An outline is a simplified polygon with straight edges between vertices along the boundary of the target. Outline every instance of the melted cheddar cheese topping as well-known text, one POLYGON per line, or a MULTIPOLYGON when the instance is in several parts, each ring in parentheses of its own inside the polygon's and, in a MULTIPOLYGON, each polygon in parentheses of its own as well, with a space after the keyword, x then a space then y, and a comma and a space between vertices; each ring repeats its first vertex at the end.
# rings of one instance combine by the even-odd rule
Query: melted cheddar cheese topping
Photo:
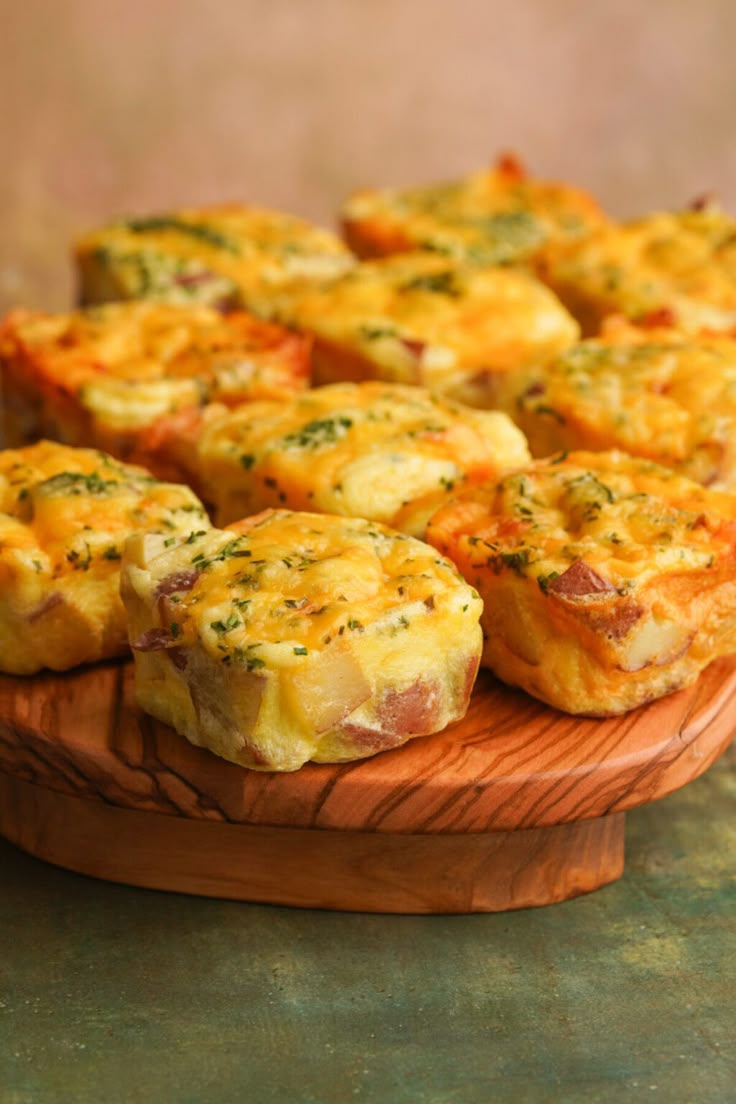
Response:
MULTIPOLYGON (((658 465, 617 452, 574 452, 538 461, 501 479, 489 495, 485 489, 478 491, 478 501, 456 507, 460 517, 477 521, 478 528, 458 538, 470 564, 505 570, 534 579, 541 589, 579 559, 601 572, 614 587, 628 591, 663 573, 711 570, 720 555, 731 553, 735 532, 723 523, 736 517, 736 497, 706 489, 658 465)), ((442 511, 430 523, 430 532, 443 525, 442 511)), ((449 505, 446 518, 450 518, 455 506, 449 505)))
POLYGON ((476 377, 508 371, 543 356, 551 355, 574 342, 579 336, 578 326, 552 293, 529 275, 501 268, 479 268, 465 265, 428 253, 412 253, 361 263, 334 282, 290 296, 281 309, 282 321, 316 338, 314 373, 320 382, 371 377, 394 382, 421 384, 434 390, 458 392, 455 397, 465 398, 463 388, 476 377))
POLYGON ((344 637, 349 640, 364 636, 396 640, 416 622, 438 617, 442 610, 460 615, 470 625, 479 612, 478 598, 460 579, 454 566, 429 546, 366 521, 287 511, 266 511, 226 528, 195 532, 168 552, 163 548, 156 570, 159 581, 184 570, 196 573, 196 580, 170 611, 177 621, 166 626, 180 646, 197 641, 220 663, 242 665, 251 670, 271 666, 303 666, 307 657, 344 637))
POLYGON ((607 221, 593 197, 576 188, 529 177, 513 159, 503 159, 496 168, 477 171, 455 181, 404 189, 363 189, 347 199, 341 212, 347 238, 358 254, 366 257, 422 249, 486 265, 505 264, 533 257, 548 241, 572 239, 607 221))
POLYGON ((556 246, 547 258, 545 278, 580 321, 586 334, 595 334, 607 314, 620 313, 636 322, 660 315, 682 330, 693 332, 700 330, 724 331, 736 328, 736 220, 715 206, 675 213, 659 212, 619 225, 599 229, 580 241, 556 246))
POLYGON ((567 711, 597 715, 621 712, 693 681, 709 661, 736 648, 736 496, 709 490, 658 465, 617 452, 575 452, 542 460, 442 507, 430 520, 426 538, 456 563, 466 579, 480 591, 484 601, 484 660, 500 677, 567 711))
POLYGON ((319 280, 332 277, 352 264, 352 256, 336 235, 290 214, 243 205, 232 204, 176 211, 172 213, 123 220, 84 235, 76 244, 76 258, 79 267, 82 303, 97 303, 109 300, 151 298, 184 303, 199 302, 245 306, 267 315, 272 311, 271 297, 285 286, 304 280, 319 280))
POLYGON ((366 521, 287 511, 267 511, 225 529, 196 532, 167 551, 156 538, 134 538, 127 545, 123 587, 137 669, 137 693, 142 705, 196 742, 238 762, 264 769, 295 769, 308 759, 356 758, 404 741, 411 735, 440 729, 464 711, 480 653, 480 600, 450 563, 425 544, 366 521))
POLYGON ((449 491, 466 481, 493 478, 502 471, 524 464, 530 458, 524 437, 504 413, 471 409, 440 398, 421 388, 375 382, 329 385, 309 391, 285 403, 259 403, 206 419, 195 450, 198 484, 205 499, 213 504, 218 522, 222 525, 271 505, 361 517, 392 524, 397 513, 413 501, 441 490, 449 491))
POLYGON ((123 465, 94 450, 76 449, 44 441, 25 449, 0 451, 0 670, 29 674, 45 666, 61 669, 126 651, 125 615, 118 595, 120 567, 124 542, 136 530, 161 533, 163 539, 209 525, 200 502, 187 487, 157 482, 141 469, 123 465))
POLYGON ((147 303, 115 303, 66 314, 52 314, 18 309, 8 314, 0 330, 0 362, 6 402, 10 408, 26 399, 41 406, 36 416, 42 433, 53 427, 68 443, 105 446, 117 451, 124 450, 124 440, 115 448, 116 438, 137 433, 163 415, 216 400, 231 405, 257 398, 283 399, 307 385, 309 372, 309 343, 277 326, 240 311, 224 315, 206 306, 147 303))
POLYGON ((617 448, 661 463, 700 483, 720 489, 736 488, 736 341, 726 337, 684 337, 673 331, 642 332, 636 340, 590 339, 568 349, 545 364, 510 379, 501 403, 528 437, 534 456, 545 456, 564 448, 602 450, 617 448))

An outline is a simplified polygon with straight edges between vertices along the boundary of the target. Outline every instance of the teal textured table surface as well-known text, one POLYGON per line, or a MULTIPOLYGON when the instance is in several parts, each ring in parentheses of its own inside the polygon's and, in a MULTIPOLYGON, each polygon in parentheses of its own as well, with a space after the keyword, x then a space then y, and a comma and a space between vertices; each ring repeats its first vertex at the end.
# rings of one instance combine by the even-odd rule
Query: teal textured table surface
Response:
POLYGON ((589 896, 546 908, 489 915, 425 917, 332 913, 243 904, 135 889, 88 879, 44 864, 0 840, 0 1101, 4 1104, 119 1101, 341 1104, 353 1100, 400 1104, 472 1104, 483 1102, 657 1100, 701 1104, 736 1100, 736 752, 732 747, 707 774, 667 799, 628 814, 627 863, 622 880, 589 896))

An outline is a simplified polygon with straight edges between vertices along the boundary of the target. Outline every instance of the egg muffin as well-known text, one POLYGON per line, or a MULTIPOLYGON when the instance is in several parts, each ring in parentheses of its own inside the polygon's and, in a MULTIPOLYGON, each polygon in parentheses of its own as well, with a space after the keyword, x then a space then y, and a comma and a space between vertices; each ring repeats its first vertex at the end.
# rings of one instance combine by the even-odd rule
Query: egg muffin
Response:
POLYGON ((309 344, 306 339, 240 310, 226 315, 206 306, 132 302, 110 304, 59 315, 20 309, 11 312, 0 327, 0 381, 4 395, 6 444, 16 445, 45 436, 78 445, 100 447, 125 460, 133 453, 140 432, 166 414, 216 401, 232 405, 257 398, 285 399, 309 383, 309 344))
POLYGON ((572 186, 531 177, 516 158, 505 155, 493 168, 485 168, 453 181, 411 188, 361 189, 348 198, 340 211, 345 238, 358 257, 369 258, 424 249, 481 264, 492 265, 533 260, 550 241, 575 239, 608 220, 592 196, 572 186))
POLYGON ((171 302, 242 306, 270 316, 274 298, 283 287, 300 282, 332 277, 353 263, 353 256, 336 235, 291 214, 240 204, 225 204, 122 219, 81 236, 75 246, 81 304, 88 305, 114 300, 139 299, 161 299, 171 302))
POLYGON ((563 449, 607 450, 615 448, 656 461, 700 483, 717 489, 736 490, 736 340, 724 335, 682 335, 671 329, 636 330, 629 327, 573 346, 540 366, 507 378, 505 389, 498 397, 499 406, 507 411, 527 436, 532 453, 540 458, 563 449))
POLYGON ((615 451, 602 453, 576 452, 537 461, 522 470, 444 506, 430 519, 426 539, 451 559, 483 598, 484 662, 503 680, 568 713, 601 716, 618 714, 692 683, 709 662, 736 649, 736 496, 709 490, 656 464, 615 451))
POLYGON ((396 526, 397 516, 440 493, 469 481, 486 480, 529 461, 529 452, 523 435, 505 414, 468 408, 434 395, 422 388, 371 381, 328 385, 295 396, 288 402, 257 402, 228 412, 222 407, 209 408, 197 419, 182 417, 159 423, 148 437, 150 448, 142 454, 151 470, 172 471, 179 462, 181 477, 189 481, 212 509, 215 523, 224 525, 270 506, 366 518, 396 526))
POLYGON ((317 384, 372 379, 426 386, 474 406, 491 406, 499 376, 542 357, 552 355, 579 339, 579 326, 549 290, 528 274, 501 268, 479 268, 429 253, 411 253, 361 263, 335 281, 284 298, 280 320, 313 338, 313 375, 317 384))
POLYGON ((119 464, 104 453, 43 441, 26 448, 0 451, 0 671, 23 675, 49 668, 59 671, 128 652, 126 615, 119 595, 121 552, 126 539, 134 532, 158 533, 164 545, 181 535, 204 530, 210 525, 199 501, 187 487, 158 482, 140 468, 119 464))
POLYGON ((736 219, 711 204, 680 212, 656 212, 622 224, 600 228, 581 240, 551 246, 544 261, 543 278, 578 319, 586 336, 595 335, 608 314, 621 314, 638 323, 655 317, 687 332, 733 330, 736 326, 736 219))
POLYGON ((360 759, 446 727, 465 713, 481 653, 480 598, 458 575, 454 567, 427 545, 368 521, 270 509, 223 530, 215 528, 166 548, 161 538, 134 536, 126 546, 122 586, 135 658, 137 699, 142 708, 196 743, 237 764, 260 770, 291 771, 309 761, 330 762, 360 759))

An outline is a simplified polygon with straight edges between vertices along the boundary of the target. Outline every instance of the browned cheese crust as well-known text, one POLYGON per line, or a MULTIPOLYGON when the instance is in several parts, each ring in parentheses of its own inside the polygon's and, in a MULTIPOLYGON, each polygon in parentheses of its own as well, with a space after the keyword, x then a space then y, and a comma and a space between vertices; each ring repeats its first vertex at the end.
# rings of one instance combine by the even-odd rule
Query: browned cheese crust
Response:
POLYGON ((564 349, 579 338, 579 327, 553 293, 527 273, 500 267, 479 267, 429 253, 412 253, 361 263, 337 280, 282 298, 281 321, 314 339, 313 370, 316 383, 373 379, 424 386, 476 407, 493 407, 497 382, 506 373, 564 349))
POLYGON ((456 180, 411 188, 362 189, 348 198, 341 209, 341 218, 347 243, 362 259, 415 250, 426 250, 480 264, 494 265, 536 260, 550 242, 575 239, 608 221, 593 196, 568 184, 541 180, 529 174, 515 157, 506 155, 492 168, 479 170, 456 180))
POLYGON ((119 595, 121 558, 125 540, 135 532, 158 533, 162 542, 173 541, 175 535, 208 528, 209 523, 201 504, 187 487, 158 482, 141 468, 120 464, 103 453, 43 441, 23 449, 0 451, 0 670, 17 674, 33 674, 46 667, 60 671, 128 652, 126 616, 119 595))
POLYGON ((542 364, 508 377, 499 396, 499 407, 505 409, 527 437, 533 456, 544 457, 563 449, 601 451, 615 448, 655 461, 713 489, 736 490, 736 339, 723 335, 687 335, 666 327, 639 329, 619 323, 608 325, 602 337, 583 341, 542 364))
POLYGON ((257 399, 284 399, 307 386, 310 372, 309 341, 240 310, 224 315, 210 307, 144 303, 116 303, 60 315, 16 308, 6 317, 0 329, 0 382, 3 391, 5 443, 19 445, 44 436, 69 444, 98 447, 124 460, 135 453, 139 436, 161 418, 175 412, 194 410, 210 400, 232 405, 257 399))
POLYGON ((448 562, 427 545, 367 521, 288 511, 266 511, 223 530, 208 530, 166 549, 158 538, 131 539, 126 550, 122 591, 130 619, 130 637, 136 659, 136 688, 140 705, 197 744, 244 766, 264 770, 295 770, 309 760, 328 762, 358 759, 439 730, 465 714, 481 652, 480 599, 448 562))
POLYGON ((79 278, 80 302, 87 305, 119 300, 147 299, 187 304, 197 303, 250 309, 263 316, 270 316, 282 289, 333 277, 353 264, 354 257, 335 234, 288 213, 233 202, 120 220, 85 234, 75 244, 75 257, 79 278))
POLYGON ((736 220, 714 205, 682 212, 656 212, 623 224, 601 227, 578 241, 557 244, 548 250, 542 270, 543 278, 578 319, 585 335, 596 335, 609 314, 621 314, 638 324, 653 319, 664 319, 685 332, 713 331, 728 332, 736 327, 736 220))
POLYGON ((525 463, 530 459, 524 436, 504 413, 470 409, 417 387, 368 381, 316 387, 286 402, 257 402, 229 412, 222 406, 205 409, 198 420, 182 416, 161 422, 143 443, 142 459, 154 470, 169 470, 177 455, 183 460, 182 474, 212 509, 216 524, 225 525, 270 506, 367 518, 422 535, 407 518, 424 509, 423 502, 466 482, 488 479, 525 463))
POLYGON ((493 485, 460 498, 440 509, 430 521, 426 538, 451 559, 483 597, 484 662, 502 679, 569 713, 605 716, 620 713, 691 683, 708 663, 736 648, 736 497, 704 488, 657 465, 618 453, 580 453, 540 460, 493 485))

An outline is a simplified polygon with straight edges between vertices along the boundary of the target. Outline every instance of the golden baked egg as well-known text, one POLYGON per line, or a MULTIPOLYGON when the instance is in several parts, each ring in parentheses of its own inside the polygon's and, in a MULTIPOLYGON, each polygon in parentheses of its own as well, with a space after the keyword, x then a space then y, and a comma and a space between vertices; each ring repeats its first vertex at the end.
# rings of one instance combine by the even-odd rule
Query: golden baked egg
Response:
POLYGON ((656 464, 617 452, 575 452, 537 461, 489 486, 472 490, 442 508, 430 519, 426 539, 451 559, 483 598, 484 662, 502 679, 567 712, 602 716, 619 713, 692 683, 709 662, 736 649, 736 496, 707 489, 656 464))
POLYGON ((425 544, 368 521, 289 511, 266 511, 224 529, 213 529, 165 548, 157 538, 138 536, 127 543, 122 592, 130 618, 130 637, 135 656, 137 696, 140 706, 197 744, 243 766, 265 770, 295 770, 309 760, 327 762, 358 759, 441 729, 465 713, 480 657, 480 600, 450 563, 425 544))
POLYGON ((161 542, 173 541, 178 535, 206 529, 210 524, 199 501, 187 487, 158 482, 142 469, 118 463, 102 453, 44 441, 26 448, 0 451, 0 671, 30 675, 45 667, 60 670, 122 654, 128 651, 126 617, 119 595, 121 551, 126 538, 136 531, 159 534, 161 542))

